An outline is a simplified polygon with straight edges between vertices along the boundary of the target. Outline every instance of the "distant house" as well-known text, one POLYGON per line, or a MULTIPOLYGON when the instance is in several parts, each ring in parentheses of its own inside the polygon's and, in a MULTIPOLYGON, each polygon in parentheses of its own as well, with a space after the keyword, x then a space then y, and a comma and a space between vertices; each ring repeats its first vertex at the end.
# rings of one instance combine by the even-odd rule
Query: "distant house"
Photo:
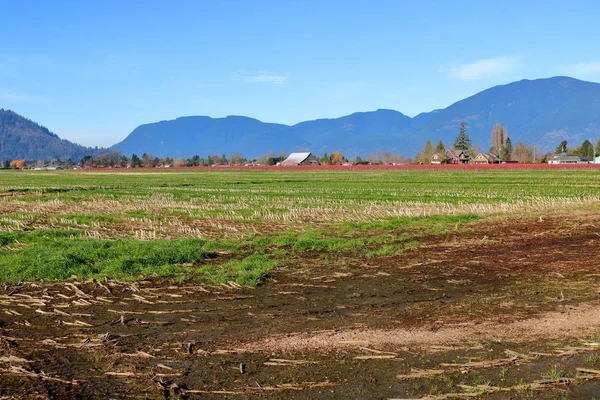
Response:
POLYGON ((595 157, 595 158, 593 162, 595 164, 600 164, 600 156, 599 156, 595 157))
POLYGON ((490 153, 479 153, 472 161, 473 164, 495 164, 500 163, 500 160, 498 156, 494 154, 490 153))
POLYGON ((572 153, 560 153, 553 156, 551 156, 548 160, 548 164, 575 164, 582 163, 582 162, 581 158, 577 155, 572 153))
POLYGON ((465 150, 446 150, 447 162, 449 164, 467 164, 469 163, 471 159, 469 153, 465 150))
POLYGON ((289 166, 320 165, 320 164, 317 158, 309 152, 304 152, 300 153, 292 153, 283 161, 278 165, 285 166, 289 166))
POLYGON ((445 153, 437 152, 438 153, 434 153, 430 160, 430 164, 436 165, 443 164, 447 162, 447 156, 445 153))

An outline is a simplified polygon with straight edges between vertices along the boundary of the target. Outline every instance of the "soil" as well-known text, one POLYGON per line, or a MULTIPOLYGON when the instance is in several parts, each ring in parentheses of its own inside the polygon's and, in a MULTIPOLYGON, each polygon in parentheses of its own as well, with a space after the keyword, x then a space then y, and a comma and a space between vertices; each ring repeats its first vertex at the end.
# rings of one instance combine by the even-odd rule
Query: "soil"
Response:
POLYGON ((443 398, 452 393, 470 393, 493 398, 541 398, 555 398, 558 392, 573 398, 587 398, 600 392, 600 382, 592 375, 576 375, 576 368, 599 369, 591 363, 599 345, 592 339, 600 334, 600 272, 596 269, 600 258, 600 212, 584 212, 575 214, 516 218, 501 217, 470 224, 467 230, 418 239, 424 244, 393 257, 363 258, 358 252, 332 255, 309 252, 299 253, 279 267, 265 284, 254 289, 233 284, 218 287, 156 279, 134 283, 113 282, 25 283, 0 287, 0 395, 4 398, 99 398, 303 398, 443 398), (524 386, 540 380, 554 366, 559 366, 569 385, 553 376, 550 382, 524 386))

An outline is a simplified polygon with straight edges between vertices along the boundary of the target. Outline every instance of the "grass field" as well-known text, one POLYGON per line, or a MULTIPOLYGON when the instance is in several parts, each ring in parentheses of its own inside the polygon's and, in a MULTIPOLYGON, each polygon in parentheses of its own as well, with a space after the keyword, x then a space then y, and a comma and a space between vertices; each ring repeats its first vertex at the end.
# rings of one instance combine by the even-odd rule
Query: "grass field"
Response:
MULTIPOLYGON (((441 232, 459 223, 494 214, 536 212, 565 207, 584 207, 600 199, 600 182, 597 171, 468 171, 464 172, 416 171, 274 171, 228 170, 224 171, 108 172, 3 172, 1 190, 4 195, 0 204, 0 244, 2 248, 0 281, 81 278, 139 279, 149 275, 188 277, 198 276, 212 282, 228 279, 241 283, 249 283, 247 274, 221 273, 218 268, 192 268, 199 265, 207 265, 218 251, 228 251, 235 262, 254 254, 253 260, 264 260, 268 252, 274 260, 299 250, 342 251, 367 248, 366 256, 397 254, 406 246, 418 245, 418 237, 431 232, 441 232), (398 230, 407 231, 401 240, 388 234, 398 230), (153 240, 148 242, 130 239, 153 240)), ((259 283, 276 262, 262 262, 252 282, 259 283)))
POLYGON ((0 395, 8 395, 13 385, 24 385, 24 398, 39 392, 50 397, 91 397, 91 386, 100 393, 127 393, 114 379, 125 379, 131 387, 144 388, 142 397, 181 396, 214 397, 233 396, 289 398, 300 397, 448 398, 450 393, 498 396, 505 392, 517 397, 552 398, 568 383, 567 395, 584 398, 598 389, 594 373, 598 348, 595 318, 582 317, 594 309, 600 280, 593 263, 600 255, 600 171, 591 170, 284 170, 217 170, 0 172, 0 281, 5 286, 0 303, 6 317, 1 323, 0 365, 9 377, 0 379, 0 395), (547 318, 563 330, 523 330, 522 325, 537 318, 547 318), (561 326, 557 316, 562 307, 573 307, 575 320, 561 326), (513 335, 494 335, 498 327, 512 323, 513 335), (10 357, 29 359, 27 369, 10 357), (45 340, 46 352, 30 346, 45 340), (91 363, 95 369, 82 375, 81 367, 91 363), (58 365, 69 359, 75 372, 58 365), (353 376, 359 386, 344 381, 344 376, 353 376), (41 376, 38 363, 51 375, 41 376), (220 364, 222 373, 210 370, 220 364), (423 339, 408 339, 418 333, 423 339))

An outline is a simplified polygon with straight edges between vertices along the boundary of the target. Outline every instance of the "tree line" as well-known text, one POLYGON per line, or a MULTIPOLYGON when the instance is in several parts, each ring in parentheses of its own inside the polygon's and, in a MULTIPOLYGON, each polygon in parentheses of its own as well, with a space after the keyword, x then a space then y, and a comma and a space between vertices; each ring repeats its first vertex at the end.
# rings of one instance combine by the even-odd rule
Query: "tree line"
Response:
MULTIPOLYGON (((488 152, 496 156, 501 161, 513 160, 522 163, 546 163, 551 153, 540 154, 536 147, 528 145, 522 142, 517 142, 514 146, 508 134, 507 129, 499 123, 496 123, 492 129, 491 138, 491 146, 488 152)), ((573 153, 589 161, 600 155, 600 138, 594 147, 589 140, 585 140, 581 145, 575 148, 569 149, 567 145, 567 141, 563 140, 556 149, 556 153, 573 153)), ((482 152, 479 146, 473 144, 470 138, 467 124, 462 122, 453 144, 452 150, 457 150, 466 151, 472 159, 482 152)), ((433 155, 437 153, 441 155, 445 154, 446 150, 444 143, 440 140, 435 148, 429 140, 415 158, 415 162, 421 164, 430 163, 433 155)))
MULTIPOLYGON (((234 166, 272 166, 277 165, 287 158, 287 153, 283 151, 279 153, 271 152, 264 154, 257 158, 247 158, 237 152, 229 156, 212 154, 205 157, 196 155, 186 158, 156 157, 148 153, 144 153, 140 156, 135 153, 128 157, 117 151, 111 151, 98 155, 87 155, 76 161, 70 158, 66 160, 57 159, 32 161, 18 160, 5 160, 2 167, 17 169, 40 166, 61 167, 66 169, 77 168, 140 168, 185 167, 234 166)), ((391 153, 378 150, 373 154, 367 153, 366 157, 358 156, 351 161, 340 152, 334 152, 330 154, 325 153, 320 157, 316 157, 321 165, 340 165, 345 163, 360 164, 380 164, 409 163, 413 160, 391 153)))

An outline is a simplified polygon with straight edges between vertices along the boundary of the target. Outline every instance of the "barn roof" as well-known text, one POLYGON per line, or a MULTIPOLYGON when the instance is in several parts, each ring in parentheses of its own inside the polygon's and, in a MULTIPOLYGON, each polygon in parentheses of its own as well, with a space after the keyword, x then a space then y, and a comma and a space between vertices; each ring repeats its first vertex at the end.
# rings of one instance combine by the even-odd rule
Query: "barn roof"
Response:
POLYGON ((311 152, 299 152, 297 153, 291 153, 282 163, 281 161, 281 165, 297 165, 301 163, 311 156, 311 152))
POLYGON ((571 153, 559 153, 561 154, 557 154, 552 157, 552 160, 569 161, 580 161, 581 159, 578 155, 571 153))

